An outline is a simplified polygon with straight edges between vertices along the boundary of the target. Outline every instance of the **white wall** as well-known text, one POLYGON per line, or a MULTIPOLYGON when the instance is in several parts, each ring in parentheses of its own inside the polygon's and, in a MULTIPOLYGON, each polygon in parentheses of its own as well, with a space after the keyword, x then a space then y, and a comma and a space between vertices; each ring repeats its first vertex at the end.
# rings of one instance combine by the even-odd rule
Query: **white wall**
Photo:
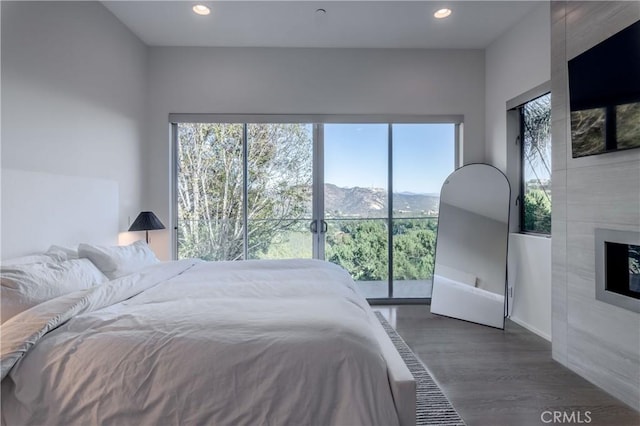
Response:
MULTIPOLYGON (((170 147, 168 113, 350 114, 464 114, 463 162, 484 162, 484 52, 480 50, 450 50, 324 49, 236 48, 150 48, 150 113, 149 122, 150 136, 146 151, 147 205, 154 210, 165 224, 170 223, 170 147)), ((163 249, 155 249, 161 258, 170 257, 170 231, 155 234, 157 239, 164 238, 163 249)))
POLYGON ((551 340, 551 238, 533 236, 515 233, 509 235, 509 283, 513 290, 513 305, 510 309, 512 313, 510 317, 513 321, 529 329, 547 340, 551 340))
MULTIPOLYGON (((505 172, 510 181, 513 200, 517 194, 519 189, 518 173, 514 171, 514 163, 519 161, 518 148, 512 142, 507 140, 507 125, 506 102, 550 80, 550 3, 544 2, 539 5, 521 21, 492 43, 486 50, 485 95, 486 119, 485 132, 486 161, 505 172)), ((509 251, 509 283, 514 286, 514 297, 511 318, 520 324, 546 338, 551 337, 551 246, 550 241, 540 241, 540 237, 521 235, 511 235, 509 251)), ((513 214, 517 208, 512 201, 513 214)), ((518 215, 512 214, 512 222, 518 215)))
POLYGON ((550 80, 550 7, 548 2, 543 2, 524 17, 524 19, 494 41, 486 50, 485 93, 486 122, 485 129, 485 136, 486 161, 506 173, 507 165, 506 116, 506 102, 537 86, 550 80))
MULTIPOLYGON (((133 220, 142 207, 142 147, 145 136, 147 48, 99 2, 10 2, 2 1, 2 63, 1 76, 2 126, 1 133, 2 167, 67 175, 104 178, 119 182, 119 230, 128 229, 128 215, 133 220)), ((3 187, 17 182, 2 182, 3 187)), ((1 206, 4 210, 18 206, 1 206)))

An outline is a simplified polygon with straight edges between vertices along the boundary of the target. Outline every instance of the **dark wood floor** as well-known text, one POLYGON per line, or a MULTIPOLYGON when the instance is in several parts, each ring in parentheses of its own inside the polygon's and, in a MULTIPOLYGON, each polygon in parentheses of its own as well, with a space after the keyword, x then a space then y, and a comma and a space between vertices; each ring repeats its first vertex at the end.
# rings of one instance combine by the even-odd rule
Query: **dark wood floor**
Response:
POLYGON ((640 413, 631 408, 551 359, 551 343, 508 320, 505 331, 430 314, 428 306, 419 306, 373 307, 385 315, 415 353, 423 362, 468 426, 509 426, 555 424, 585 424, 610 426, 640 426, 640 413), (551 422, 553 414, 544 411, 573 413, 573 421, 551 422))

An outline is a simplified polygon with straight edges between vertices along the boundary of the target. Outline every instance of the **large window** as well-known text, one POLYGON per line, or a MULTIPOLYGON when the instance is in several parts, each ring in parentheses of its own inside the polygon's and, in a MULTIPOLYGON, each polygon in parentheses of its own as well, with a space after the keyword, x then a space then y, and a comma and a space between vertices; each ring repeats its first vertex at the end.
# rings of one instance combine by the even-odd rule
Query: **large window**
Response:
POLYGON ((521 163, 522 186, 520 196, 520 223, 521 231, 528 233, 551 234, 551 208, 552 204, 551 183, 551 113, 550 94, 548 93, 525 103, 518 108, 520 119, 521 163))
POLYGON ((312 125, 282 123, 274 124, 182 123, 178 123, 177 129, 177 258, 200 258, 206 260, 236 260, 258 258, 312 257, 311 237, 306 228, 312 213, 312 125))
POLYGON ((368 299, 425 299, 430 298, 438 214, 440 188, 446 177, 454 170, 457 132, 457 123, 322 123, 266 123, 174 122, 176 164, 176 254, 178 258, 198 257, 207 260, 306 258, 325 259, 345 267, 368 299))

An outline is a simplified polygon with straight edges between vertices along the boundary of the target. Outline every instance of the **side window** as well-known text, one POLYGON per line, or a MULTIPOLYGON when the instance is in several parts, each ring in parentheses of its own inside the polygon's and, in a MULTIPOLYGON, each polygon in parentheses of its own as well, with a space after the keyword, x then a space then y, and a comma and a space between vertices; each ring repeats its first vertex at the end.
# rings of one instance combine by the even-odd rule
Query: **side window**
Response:
POLYGON ((525 103, 518 107, 520 118, 521 164, 520 219, 520 232, 551 235, 551 211, 552 205, 551 182, 551 95, 548 93, 525 103))

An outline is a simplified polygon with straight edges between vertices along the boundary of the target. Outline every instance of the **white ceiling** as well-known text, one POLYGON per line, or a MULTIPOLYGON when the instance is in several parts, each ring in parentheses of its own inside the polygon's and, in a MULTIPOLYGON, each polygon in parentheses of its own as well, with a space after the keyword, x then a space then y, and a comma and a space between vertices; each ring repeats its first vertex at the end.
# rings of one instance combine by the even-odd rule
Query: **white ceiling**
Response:
POLYGON ((407 48, 485 48, 500 35, 519 21, 541 1, 467 1, 445 0, 419 1, 250 1, 237 0, 233 1, 108 1, 101 2, 145 43, 154 46, 305 47, 407 48), (190 9, 197 2, 208 5, 212 12, 209 16, 197 16, 190 9), (446 4, 454 13, 444 20, 433 19, 433 12, 446 4), (318 7, 327 10, 323 17, 315 13, 318 7))

